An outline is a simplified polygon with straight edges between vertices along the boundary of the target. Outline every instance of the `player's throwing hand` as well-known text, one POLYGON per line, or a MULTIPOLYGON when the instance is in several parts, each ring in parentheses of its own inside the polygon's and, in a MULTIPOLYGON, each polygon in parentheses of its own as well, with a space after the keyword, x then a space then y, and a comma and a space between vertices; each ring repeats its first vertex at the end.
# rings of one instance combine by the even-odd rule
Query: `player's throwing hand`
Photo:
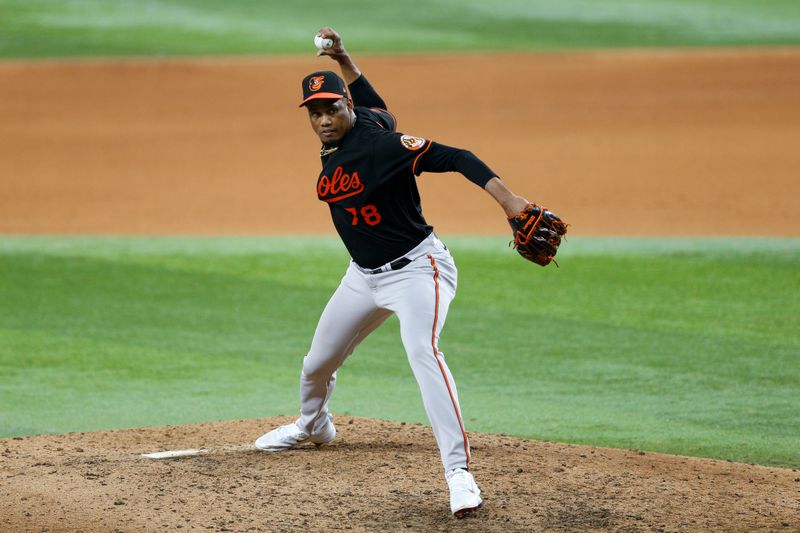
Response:
POLYGON ((348 54, 345 49, 340 35, 336 31, 329 27, 322 27, 316 34, 325 39, 331 39, 333 43, 331 47, 326 49, 320 49, 316 52, 318 57, 327 56, 337 59, 348 54))

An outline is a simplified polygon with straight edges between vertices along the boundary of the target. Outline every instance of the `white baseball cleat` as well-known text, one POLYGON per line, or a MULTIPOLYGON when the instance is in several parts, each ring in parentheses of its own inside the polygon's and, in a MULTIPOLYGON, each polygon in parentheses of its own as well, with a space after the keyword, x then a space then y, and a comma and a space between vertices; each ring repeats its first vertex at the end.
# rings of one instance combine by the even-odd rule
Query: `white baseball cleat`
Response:
POLYGON ((461 518, 473 512, 484 504, 480 496, 480 490, 475 482, 471 473, 464 469, 454 469, 447 473, 446 477, 449 487, 451 511, 456 518, 461 518))
POLYGON ((327 419, 322 428, 318 431, 310 435, 300 430, 295 423, 281 426, 263 435, 255 441, 255 447, 260 450, 268 452, 274 452, 288 450, 306 442, 310 442, 318 446, 328 443, 334 439, 336 435, 336 430, 332 421, 333 419, 332 415, 328 414, 327 419))

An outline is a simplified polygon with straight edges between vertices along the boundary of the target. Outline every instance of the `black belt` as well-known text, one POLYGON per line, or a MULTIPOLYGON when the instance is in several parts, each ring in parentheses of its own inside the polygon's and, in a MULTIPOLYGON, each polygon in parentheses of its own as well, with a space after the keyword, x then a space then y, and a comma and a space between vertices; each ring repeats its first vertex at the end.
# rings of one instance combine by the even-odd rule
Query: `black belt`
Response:
POLYGON ((401 258, 390 263, 388 270, 384 270, 383 267, 371 270, 365 270, 366 273, 371 274, 378 274, 386 271, 390 271, 399 270, 411 263, 411 260, 406 257, 401 257, 401 258))

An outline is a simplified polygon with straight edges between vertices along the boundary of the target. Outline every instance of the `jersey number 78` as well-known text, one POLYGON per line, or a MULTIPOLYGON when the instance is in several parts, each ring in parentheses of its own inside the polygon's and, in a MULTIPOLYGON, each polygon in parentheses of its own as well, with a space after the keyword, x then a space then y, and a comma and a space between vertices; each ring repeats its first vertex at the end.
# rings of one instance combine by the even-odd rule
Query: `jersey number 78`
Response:
POLYGON ((381 222, 381 216, 375 205, 369 204, 362 207, 358 210, 354 207, 343 208, 353 216, 352 223, 353 226, 357 225, 361 219, 368 225, 375 226, 381 222), (359 213, 361 218, 359 219, 359 213))

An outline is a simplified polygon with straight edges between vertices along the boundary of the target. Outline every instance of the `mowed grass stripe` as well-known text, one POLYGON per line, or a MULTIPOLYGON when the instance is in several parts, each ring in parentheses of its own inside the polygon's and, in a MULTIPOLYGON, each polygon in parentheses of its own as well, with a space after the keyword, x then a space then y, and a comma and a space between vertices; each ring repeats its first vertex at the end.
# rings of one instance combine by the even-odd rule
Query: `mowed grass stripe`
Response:
MULTIPOLYGON (((800 285, 800 239, 570 239, 560 255, 561 267, 541 269, 516 257, 504 238, 446 237, 460 267, 460 287, 440 343, 457 378, 468 430, 504 433, 560 441, 635 448, 799 467, 795 428, 800 427, 800 348, 797 289, 800 285)), ((299 367, 322 309, 342 275, 348 259, 336 237, 211 238, 5 237, 0 243, 0 436, 81 431, 296 413, 299 367)), ((333 412, 425 423, 420 396, 403 353, 396 320, 391 320, 363 344, 340 372, 333 412)))
POLYGON ((311 0, 278 1, 148 0, 129 2, 99 0, 0 0, 0 57, 12 58, 240 54, 313 53, 313 31, 330 24, 345 34, 349 48, 360 53, 398 53, 444 51, 523 50, 565 48, 599 48, 641 46, 780 45, 800 43, 800 7, 795 0, 773 0, 769 2, 700 0, 567 0, 559 2, 544 0, 494 0, 490 2, 465 2, 461 0, 420 0, 411 7, 404 3, 341 0, 333 10, 322 10, 311 0))

